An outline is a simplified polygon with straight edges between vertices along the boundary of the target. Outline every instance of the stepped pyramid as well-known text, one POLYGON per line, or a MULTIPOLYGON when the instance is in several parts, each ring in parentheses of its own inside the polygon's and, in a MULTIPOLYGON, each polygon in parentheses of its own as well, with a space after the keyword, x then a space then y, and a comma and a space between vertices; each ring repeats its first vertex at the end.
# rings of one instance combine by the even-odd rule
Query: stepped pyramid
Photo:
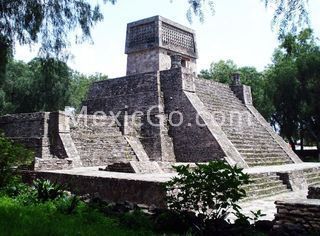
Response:
MULTIPOLYGON (((127 24, 126 51, 127 57, 127 75, 121 78, 110 79, 93 83, 83 104, 84 115, 71 115, 64 112, 42 112, 27 114, 14 114, 0 117, 0 129, 13 140, 24 144, 35 151, 36 156, 34 168, 38 173, 42 171, 57 174, 84 175, 83 180, 93 171, 104 170, 110 173, 118 172, 134 174, 129 178, 145 179, 142 174, 146 174, 147 182, 142 184, 138 183, 139 188, 144 185, 144 189, 135 202, 144 201, 150 204, 150 199, 143 194, 150 191, 150 184, 159 191, 157 183, 174 171, 171 166, 189 164, 191 168, 197 163, 203 163, 213 160, 225 160, 231 165, 238 165, 251 175, 254 182, 245 187, 250 199, 305 188, 309 185, 320 183, 319 164, 313 163, 303 163, 284 140, 277 134, 253 106, 250 87, 241 84, 239 75, 235 74, 231 86, 196 77, 196 62, 198 55, 194 31, 186 27, 160 16, 156 16, 127 24)), ((116 175, 95 184, 116 182, 116 186, 121 183, 126 187, 121 199, 127 200, 136 195, 135 182, 128 184, 117 179, 124 175, 116 175)), ((104 192, 111 199, 120 197, 119 193, 104 192)), ((98 176, 103 175, 101 171, 92 175, 98 176)), ((101 192, 104 187, 99 187, 97 191, 101 192)), ((82 187, 76 184, 76 189, 82 187)), ((95 180, 89 179, 90 184, 95 180)))
MULTIPOLYGON (((234 79, 234 83, 230 86, 212 81, 200 79, 195 75, 196 67, 196 60, 198 56, 194 31, 162 17, 157 16, 128 24, 126 45, 127 61, 127 77, 102 81, 93 84, 88 95, 88 99, 84 103, 89 114, 93 114, 98 111, 103 111, 106 115, 119 113, 122 121, 126 115, 128 121, 123 124, 123 134, 142 146, 145 153, 144 163, 148 161, 160 165, 164 169, 173 163, 204 162, 211 160, 224 159, 230 163, 245 167, 301 163, 300 159, 292 152, 288 145, 272 129, 269 125, 253 106, 250 87, 241 84, 238 75, 234 79), (141 112, 138 116, 134 113, 141 112), (152 120, 153 126, 148 120, 152 120)), ((118 162, 117 166, 121 169, 118 162)))

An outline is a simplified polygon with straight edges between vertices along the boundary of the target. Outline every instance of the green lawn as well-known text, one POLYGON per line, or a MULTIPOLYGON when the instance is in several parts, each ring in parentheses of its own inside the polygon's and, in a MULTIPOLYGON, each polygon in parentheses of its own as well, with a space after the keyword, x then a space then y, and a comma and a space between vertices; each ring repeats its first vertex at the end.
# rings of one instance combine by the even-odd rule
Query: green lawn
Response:
POLYGON ((30 235, 35 236, 40 235, 44 235, 48 236, 53 235, 84 235, 88 236, 95 235, 152 235, 152 232, 126 229, 120 227, 116 220, 107 217, 89 207, 83 206, 73 214, 69 215, 63 214, 57 209, 56 205, 50 202, 48 203, 24 206, 15 200, 7 197, 0 197, 0 235, 30 235))

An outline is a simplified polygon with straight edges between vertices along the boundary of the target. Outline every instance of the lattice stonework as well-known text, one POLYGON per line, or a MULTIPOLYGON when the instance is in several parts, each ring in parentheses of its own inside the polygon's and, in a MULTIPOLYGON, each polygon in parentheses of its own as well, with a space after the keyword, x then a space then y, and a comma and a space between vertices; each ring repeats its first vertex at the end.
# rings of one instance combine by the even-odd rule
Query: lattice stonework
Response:
POLYGON ((194 39, 192 34, 190 33, 177 28, 165 23, 162 23, 162 44, 165 45, 173 45, 175 46, 184 48, 191 51, 194 51, 194 39))
POLYGON ((145 24, 136 26, 130 28, 129 47, 133 47, 137 45, 140 45, 148 43, 154 43, 155 41, 155 23, 153 22, 145 24))

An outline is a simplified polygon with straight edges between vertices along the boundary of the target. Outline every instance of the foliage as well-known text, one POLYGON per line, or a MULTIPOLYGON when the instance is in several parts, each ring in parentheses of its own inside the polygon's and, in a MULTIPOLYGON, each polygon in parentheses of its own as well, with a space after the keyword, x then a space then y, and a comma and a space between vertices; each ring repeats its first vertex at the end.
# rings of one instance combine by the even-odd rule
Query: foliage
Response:
MULTIPOLYGON (((16 42, 23 44, 30 44, 39 42, 41 46, 39 52, 46 57, 58 56, 61 57, 65 56, 62 52, 69 44, 69 40, 72 32, 81 33, 81 34, 74 34, 76 43, 91 38, 91 29, 94 24, 104 19, 98 4, 92 5, 90 1, 78 0, 57 1, 53 0, 45 1, 23 0, 3 0, 0 5, 0 37, 5 38, 8 43, 12 45, 16 42)), ((115 0, 111 0, 107 2, 115 3, 115 0)))
POLYGON ((278 25, 280 30, 280 34, 284 34, 289 31, 296 32, 299 27, 304 27, 309 24, 309 19, 307 7, 308 0, 286 0, 288 1, 280 0, 282 1, 276 0, 263 0, 266 7, 270 6, 270 7, 274 8, 273 26, 278 25))
POLYGON ((36 196, 38 200, 38 201, 45 202, 50 200, 54 200, 59 198, 63 196, 64 194, 63 186, 55 183, 51 183, 49 180, 43 179, 38 179, 33 182, 33 186, 36 192, 36 196))
POLYGON ((253 221, 253 224, 257 224, 255 223, 262 217, 267 215, 265 214, 263 214, 261 210, 257 210, 256 212, 254 211, 250 211, 250 212, 252 216, 247 216, 242 213, 243 212, 237 211, 233 213, 237 218, 235 222, 235 224, 244 225, 250 225, 250 221, 253 221))
POLYGON ((129 229, 136 229, 134 230, 143 229, 147 229, 151 230, 152 226, 152 224, 150 220, 144 213, 139 210, 135 210, 132 212, 126 213, 121 216, 120 215, 119 221, 120 225, 121 225, 129 229))
POLYGON ((78 206, 76 211, 73 212, 72 215, 66 214, 60 210, 60 204, 61 200, 57 201, 51 201, 39 204, 26 206, 21 204, 15 200, 7 197, 0 197, 0 230, 3 235, 98 235, 152 235, 151 232, 143 230, 132 230, 119 226, 117 219, 112 219, 90 208, 83 204, 78 206))
MULTIPOLYGON (((279 34, 280 36, 290 31, 292 32, 296 32, 298 28, 302 28, 309 25, 309 12, 307 6, 308 0, 262 0, 264 3, 266 8, 269 7, 274 11, 273 16, 272 25, 273 27, 278 26, 279 34)), ((191 23, 193 14, 198 17, 202 22, 204 18, 204 8, 206 4, 209 5, 211 13, 214 13, 214 5, 215 1, 207 0, 188 0, 189 8, 187 13, 187 17, 191 23)))
POLYGON ((7 138, 1 133, 0 134, 0 151, 1 149, 0 156, 0 188, 2 188, 6 186, 11 181, 14 179, 14 175, 18 166, 25 165, 30 165, 33 160, 33 153, 25 148, 21 145, 13 143, 13 141, 12 141, 7 138))
POLYGON ((192 16, 194 15, 197 16, 200 20, 202 23, 204 20, 204 15, 205 15, 203 10, 205 5, 207 4, 209 7, 212 14, 214 14, 214 1, 210 0, 187 0, 189 5, 189 8, 187 12, 187 18, 191 24, 192 20, 192 16))
POLYGON ((69 100, 70 94, 70 86, 72 77, 71 71, 66 63, 50 58, 46 59, 36 58, 29 63, 31 69, 34 73, 34 88, 37 88, 33 92, 35 97, 34 101, 36 105, 35 107, 35 111, 43 110, 46 111, 51 111, 64 109, 65 104, 67 104, 69 100))
POLYGON ((218 82, 230 84, 231 82, 231 75, 236 72, 237 72, 238 69, 236 64, 231 60, 227 60, 227 61, 220 60, 219 62, 215 63, 211 63, 210 67, 209 69, 200 71, 200 75, 199 76, 205 79, 207 79, 214 80, 218 82))
POLYGON ((87 76, 83 74, 77 73, 79 72, 74 72, 72 77, 70 89, 70 95, 71 93, 69 104, 70 106, 74 107, 79 110, 81 109, 81 105, 82 103, 86 98, 90 85, 94 82, 95 82, 108 79, 108 76, 98 73, 94 75, 91 75, 87 76))
POLYGON ((56 199, 55 203, 57 207, 58 210, 62 213, 69 215, 76 213, 78 210, 79 212, 79 208, 84 207, 83 205, 84 203, 80 201, 80 199, 79 197, 75 195, 71 196, 66 196, 66 195, 57 199, 56 199))
POLYGON ((27 185, 21 182, 21 177, 20 179, 17 175, 16 177, 11 180, 2 190, 2 194, 3 193, 7 196, 14 198, 26 193, 30 191, 30 186, 27 185))
POLYGON ((72 106, 79 109, 83 100, 84 100, 90 86, 93 82, 109 78, 107 76, 100 74, 91 75, 87 76, 71 70, 64 62, 53 59, 46 59, 36 58, 28 63, 11 59, 8 64, 7 68, 6 79, 3 86, 3 90, 0 90, 0 114, 28 112, 64 110, 64 106, 72 106))
POLYGON ((203 215, 205 220, 212 219, 223 219, 228 215, 230 210, 238 210, 239 208, 237 202, 247 195, 242 187, 242 185, 249 183, 249 176, 243 173, 241 168, 235 166, 233 167, 222 161, 216 161, 214 162, 209 162, 208 165, 204 164, 198 164, 196 169, 190 171, 189 166, 181 166, 175 167, 179 175, 167 183, 168 196, 167 199, 168 207, 173 210, 180 212, 186 210, 195 212, 198 214, 203 215))
POLYGON ((268 69, 266 73, 270 85, 266 88, 269 96, 272 100, 274 107, 274 111, 272 114, 272 121, 280 126, 280 133, 288 139, 293 146, 298 139, 303 140, 309 140, 309 143, 316 143, 320 151, 320 104, 319 100, 320 88, 320 49, 314 38, 310 29, 306 29, 297 34, 289 34, 282 38, 281 45, 275 52, 273 58, 273 64, 268 69))

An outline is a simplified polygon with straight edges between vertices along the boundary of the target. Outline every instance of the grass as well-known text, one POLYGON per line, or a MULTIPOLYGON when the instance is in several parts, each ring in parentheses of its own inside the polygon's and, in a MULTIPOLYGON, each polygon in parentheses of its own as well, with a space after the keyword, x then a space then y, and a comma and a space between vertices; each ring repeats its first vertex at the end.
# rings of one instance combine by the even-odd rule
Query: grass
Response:
POLYGON ((91 208, 84 205, 79 206, 75 213, 68 215, 59 211, 58 205, 51 202, 25 206, 13 199, 8 197, 0 197, 0 235, 30 235, 34 236, 41 235, 53 236, 58 235, 84 235, 89 236, 100 235, 153 235, 152 232, 145 230, 132 230, 121 227, 116 219, 109 218, 91 208))

